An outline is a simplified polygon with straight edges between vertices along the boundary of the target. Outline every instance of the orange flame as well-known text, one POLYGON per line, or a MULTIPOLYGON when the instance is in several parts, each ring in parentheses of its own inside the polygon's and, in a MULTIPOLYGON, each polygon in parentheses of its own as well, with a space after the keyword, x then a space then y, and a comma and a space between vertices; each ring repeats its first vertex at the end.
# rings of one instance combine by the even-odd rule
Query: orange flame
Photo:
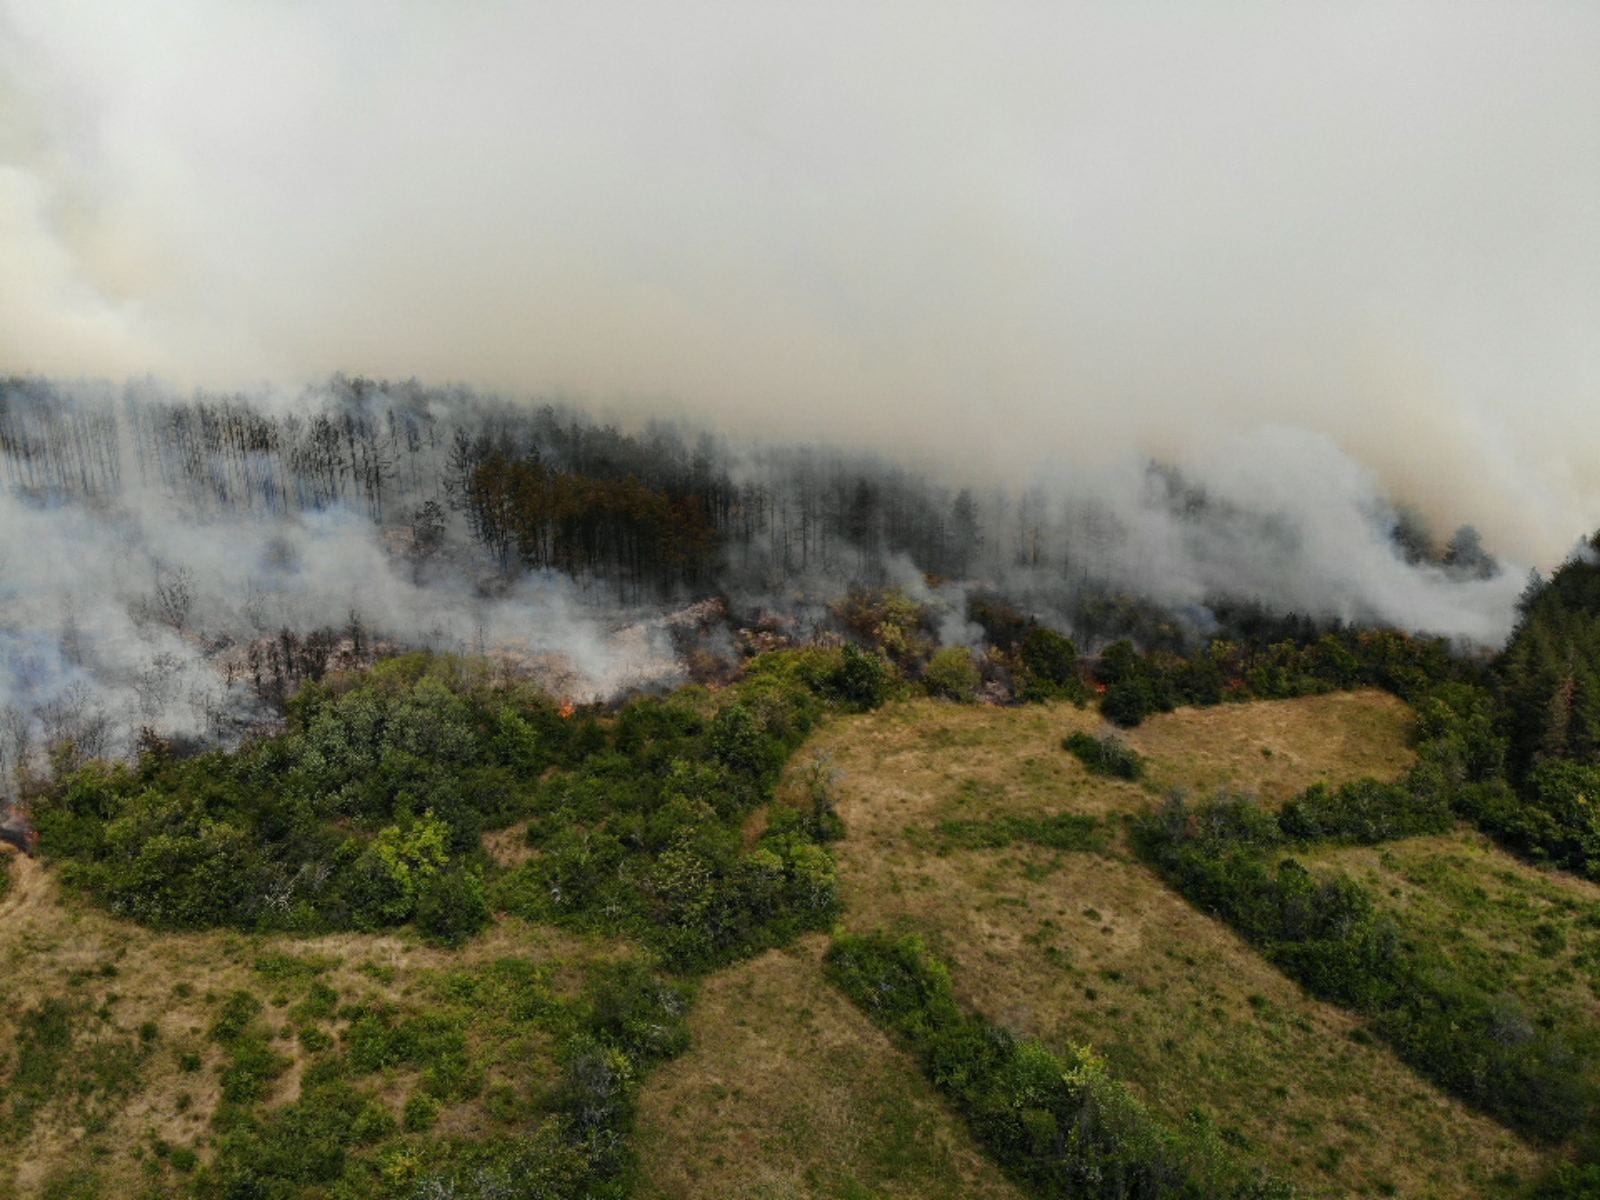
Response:
POLYGON ((563 701, 559 709, 559 714, 562 719, 570 719, 574 714, 576 710, 576 705, 574 701, 569 698, 563 701))

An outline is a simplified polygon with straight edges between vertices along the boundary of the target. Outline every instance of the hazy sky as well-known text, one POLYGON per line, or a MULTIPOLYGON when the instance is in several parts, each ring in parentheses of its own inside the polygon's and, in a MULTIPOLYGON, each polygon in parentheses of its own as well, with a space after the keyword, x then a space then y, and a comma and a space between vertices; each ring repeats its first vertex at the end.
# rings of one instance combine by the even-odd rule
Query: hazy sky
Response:
POLYGON ((913 448, 1031 472, 1040 457, 1152 451, 1181 459, 1259 424, 1292 424, 1327 433, 1377 469, 1387 486, 1445 518, 1476 521, 1502 552, 1548 563, 1600 514, 1600 3, 1061 4, 580 3, 0 0, 0 370, 118 377, 150 371, 179 384, 288 384, 335 370, 571 394, 644 412, 668 407, 737 428, 913 448))

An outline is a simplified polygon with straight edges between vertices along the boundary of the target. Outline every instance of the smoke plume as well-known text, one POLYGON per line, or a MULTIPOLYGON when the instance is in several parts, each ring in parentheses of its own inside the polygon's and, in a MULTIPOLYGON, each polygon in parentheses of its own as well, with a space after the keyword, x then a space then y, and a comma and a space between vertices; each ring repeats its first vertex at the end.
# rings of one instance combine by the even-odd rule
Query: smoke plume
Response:
POLYGON ((468 391, 340 379, 298 395, 180 397, 143 383, 120 388, 15 380, 0 387, 0 774, 37 764, 46 746, 69 744, 77 757, 126 754, 140 735, 227 743, 276 713, 296 685, 383 652, 416 647, 479 655, 577 701, 675 683, 736 654, 735 635, 768 622, 799 639, 836 626, 831 607, 855 584, 893 585, 927 607, 941 642, 982 647, 983 630, 968 617, 973 592, 998 593, 1094 647, 1140 628, 1106 612, 1106 603, 1150 615, 1191 640, 1212 632, 1216 606, 1243 604, 1330 621, 1395 626, 1495 647, 1508 631, 1524 573, 1495 563, 1468 529, 1443 546, 1384 496, 1376 476, 1322 436, 1280 427, 1221 442, 1185 472, 1133 458, 1087 467, 1062 463, 1009 485, 975 489, 883 457, 813 445, 752 442, 659 424, 628 433, 569 408, 516 403, 468 391))
POLYGON ((298 385, 337 370, 584 398, 632 416, 670 411, 736 436, 818 441, 921 455, 986 487, 1068 464, 1111 471, 1149 455, 1191 470, 1262 427, 1290 426, 1330 440, 1374 471, 1381 491, 1443 522, 1473 522, 1498 551, 1549 566, 1600 513, 1592 462, 1600 444, 1600 9, 1591 4, 1422 3, 1261 6, 857 4, 513 5, 223 0, 0 0, 0 371, 121 378, 149 372, 182 386, 298 385))

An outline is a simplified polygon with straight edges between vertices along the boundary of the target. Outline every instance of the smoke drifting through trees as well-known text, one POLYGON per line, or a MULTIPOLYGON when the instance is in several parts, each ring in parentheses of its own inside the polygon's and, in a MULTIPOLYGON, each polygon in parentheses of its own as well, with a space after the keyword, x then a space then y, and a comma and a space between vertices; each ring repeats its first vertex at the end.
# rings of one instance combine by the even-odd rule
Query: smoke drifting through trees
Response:
POLYGON ((737 445, 662 424, 626 433, 566 408, 518 404, 465 391, 336 379, 295 399, 171 395, 147 384, 120 389, 16 379, 0 386, 0 546, 6 566, 0 601, 0 766, 9 774, 49 743, 70 743, 77 755, 126 752, 142 727, 163 736, 230 738, 303 680, 391 645, 493 653, 579 698, 679 680, 688 650, 731 655, 731 634, 716 604, 670 616, 692 602, 722 596, 734 624, 773 614, 800 637, 829 620, 827 606, 853 584, 894 584, 933 607, 943 642, 978 644, 983 630, 967 619, 969 592, 994 591, 1092 647, 1113 636, 1205 634, 1218 604, 1247 604, 1324 619, 1392 625, 1497 645, 1508 629, 1523 572, 1500 570, 1468 529, 1442 547, 1379 494, 1371 474, 1324 439, 1287 429, 1260 431, 1189 475, 1143 462, 986 489, 928 477, 901 463, 813 446, 737 445))

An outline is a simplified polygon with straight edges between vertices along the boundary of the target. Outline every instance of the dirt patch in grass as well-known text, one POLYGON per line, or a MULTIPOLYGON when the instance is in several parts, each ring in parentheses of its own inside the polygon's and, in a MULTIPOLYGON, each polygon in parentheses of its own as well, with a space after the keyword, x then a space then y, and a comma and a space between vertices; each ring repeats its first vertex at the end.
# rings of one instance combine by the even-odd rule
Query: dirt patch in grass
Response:
POLYGON ((505 828, 484 833, 482 839, 484 851, 494 862, 503 867, 514 868, 523 865, 535 856, 535 849, 527 842, 528 821, 521 821, 505 828))
POLYGON ((821 976, 820 957, 827 939, 812 936, 786 952, 774 951, 713 976, 703 984, 691 1020, 691 1050, 651 1075, 642 1092, 638 1136, 644 1178, 638 1193, 644 1200, 742 1198, 1018 1198, 1022 1195, 981 1153, 911 1060, 821 976))

